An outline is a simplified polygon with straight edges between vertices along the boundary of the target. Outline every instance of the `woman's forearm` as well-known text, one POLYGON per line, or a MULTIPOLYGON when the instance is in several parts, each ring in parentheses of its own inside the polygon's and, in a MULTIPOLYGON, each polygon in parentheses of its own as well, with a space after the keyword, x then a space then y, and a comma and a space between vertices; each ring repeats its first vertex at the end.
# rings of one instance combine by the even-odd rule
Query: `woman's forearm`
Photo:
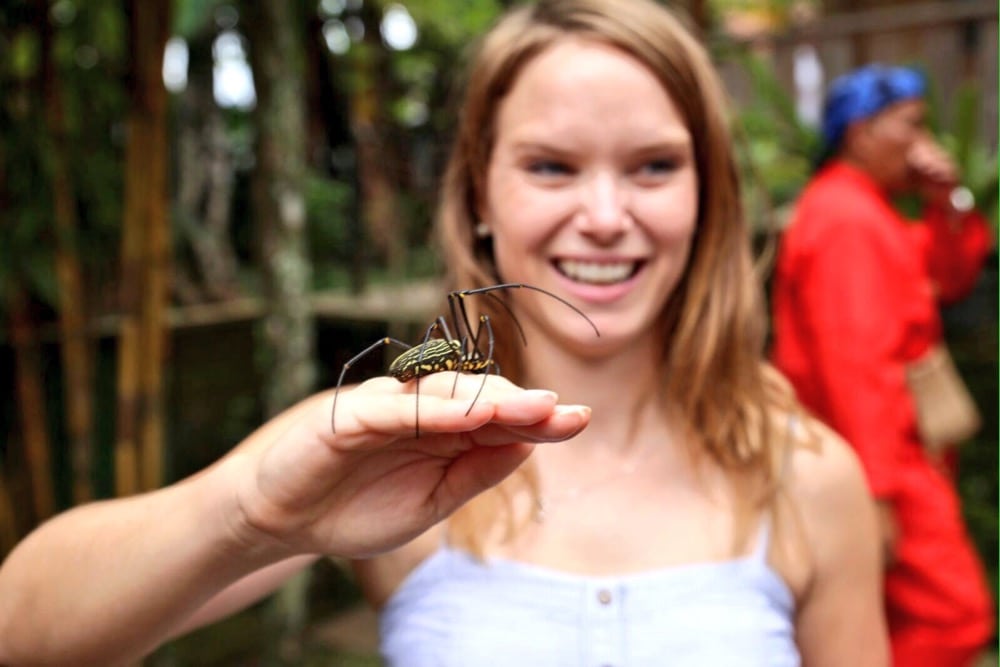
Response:
POLYGON ((397 548, 453 512, 463 502, 517 469, 532 451, 531 443, 567 440, 587 425, 590 412, 582 406, 558 406, 555 394, 542 390, 524 390, 497 376, 487 376, 485 389, 479 377, 438 374, 426 377, 420 395, 420 438, 415 434, 415 396, 392 378, 375 378, 340 396, 338 433, 331 432, 332 397, 322 394, 304 401, 266 423, 223 460, 184 482, 144 495, 88 505, 56 517, 27 537, 0 568, 0 665, 112 665, 136 660, 166 639, 231 612, 265 594, 318 553, 360 558, 397 548), (471 393, 483 394, 472 408, 468 402, 471 393))
POLYGON ((235 582, 211 598, 170 632, 170 638, 178 637, 199 628, 223 619, 248 607, 274 592, 294 575, 315 563, 320 557, 314 554, 306 554, 285 559, 255 571, 235 582))
POLYGON ((262 425, 226 458, 181 483, 141 496, 99 502, 73 509, 45 523, 23 540, 0 566, 0 665, 89 664, 107 665, 130 661, 152 650, 163 641, 217 619, 271 591, 281 582, 266 572, 282 572, 282 566, 266 567, 283 558, 267 552, 267 544, 242 544, 233 529, 234 485, 252 471, 246 455, 269 445, 286 430, 307 401, 262 425), (253 576, 260 568, 267 568, 263 576, 253 576))
POLYGON ((23 540, 0 567, 0 664, 21 665, 41 664, 108 665, 133 660, 155 648, 205 602, 232 583, 275 558, 259 550, 242 550, 228 526, 224 466, 217 466, 196 479, 145 495, 82 506, 52 519, 23 540))

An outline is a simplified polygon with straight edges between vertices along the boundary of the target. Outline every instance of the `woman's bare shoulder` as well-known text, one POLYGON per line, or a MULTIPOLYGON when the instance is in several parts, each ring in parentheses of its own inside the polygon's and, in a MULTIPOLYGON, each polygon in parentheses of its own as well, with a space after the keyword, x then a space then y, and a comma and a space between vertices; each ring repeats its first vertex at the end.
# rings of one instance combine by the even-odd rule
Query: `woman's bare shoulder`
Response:
POLYGON ((793 445, 787 488, 791 495, 806 509, 821 509, 831 502, 845 510, 841 504, 852 500, 866 502, 871 499, 860 460, 850 445, 833 430, 818 420, 809 417, 798 420, 800 425, 792 431, 793 445))
POLYGON ((821 577, 847 559, 877 557, 878 549, 875 501, 870 492, 860 460, 849 444, 831 429, 818 421, 808 418, 797 431, 785 482, 785 490, 801 527, 812 575, 821 577))
POLYGON ((802 575, 797 592, 797 613, 796 630, 805 663, 882 665, 886 663, 885 631, 881 592, 882 566, 875 502, 870 492, 861 463, 850 445, 829 428, 814 420, 805 420, 797 431, 785 486, 799 531, 798 572, 802 575), (840 645, 830 644, 829 636, 856 636, 857 642, 840 645))

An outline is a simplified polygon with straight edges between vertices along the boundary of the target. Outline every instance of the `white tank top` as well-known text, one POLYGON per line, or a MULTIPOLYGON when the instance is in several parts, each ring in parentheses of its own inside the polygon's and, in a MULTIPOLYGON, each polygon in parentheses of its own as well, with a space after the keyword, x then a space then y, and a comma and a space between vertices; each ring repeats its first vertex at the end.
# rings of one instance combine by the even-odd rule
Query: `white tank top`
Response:
POLYGON ((463 552, 444 546, 414 570, 389 600, 380 617, 381 651, 388 667, 743 667, 797 667, 801 663, 794 635, 794 599, 786 584, 766 561, 770 531, 766 525, 753 552, 746 557, 718 562, 698 563, 618 576, 584 576, 505 559, 479 560, 463 552))

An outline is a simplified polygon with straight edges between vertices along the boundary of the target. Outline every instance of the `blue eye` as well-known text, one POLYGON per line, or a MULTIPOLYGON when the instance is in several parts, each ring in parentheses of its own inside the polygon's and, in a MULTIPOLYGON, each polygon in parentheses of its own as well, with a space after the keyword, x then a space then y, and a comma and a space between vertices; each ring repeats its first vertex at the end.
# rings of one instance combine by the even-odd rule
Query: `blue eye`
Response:
POLYGON ((536 175, 549 176, 566 175, 572 172, 569 166, 561 162, 550 160, 538 160, 531 162, 528 166, 528 171, 536 175))
POLYGON ((656 159, 645 163, 642 167, 643 171, 655 173, 664 173, 672 171, 676 169, 678 165, 677 161, 670 159, 656 159))

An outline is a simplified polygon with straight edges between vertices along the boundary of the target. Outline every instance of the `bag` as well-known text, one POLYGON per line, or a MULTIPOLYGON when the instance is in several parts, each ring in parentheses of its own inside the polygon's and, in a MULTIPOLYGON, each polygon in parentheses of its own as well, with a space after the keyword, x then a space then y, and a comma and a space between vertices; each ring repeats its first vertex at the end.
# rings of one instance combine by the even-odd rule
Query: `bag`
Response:
POLYGON ((947 348, 943 345, 934 345, 923 357, 907 365, 907 383, 912 396, 917 420, 917 430, 928 454, 938 456, 951 447, 956 446, 976 433, 981 425, 981 416, 968 390, 958 372, 947 348))

